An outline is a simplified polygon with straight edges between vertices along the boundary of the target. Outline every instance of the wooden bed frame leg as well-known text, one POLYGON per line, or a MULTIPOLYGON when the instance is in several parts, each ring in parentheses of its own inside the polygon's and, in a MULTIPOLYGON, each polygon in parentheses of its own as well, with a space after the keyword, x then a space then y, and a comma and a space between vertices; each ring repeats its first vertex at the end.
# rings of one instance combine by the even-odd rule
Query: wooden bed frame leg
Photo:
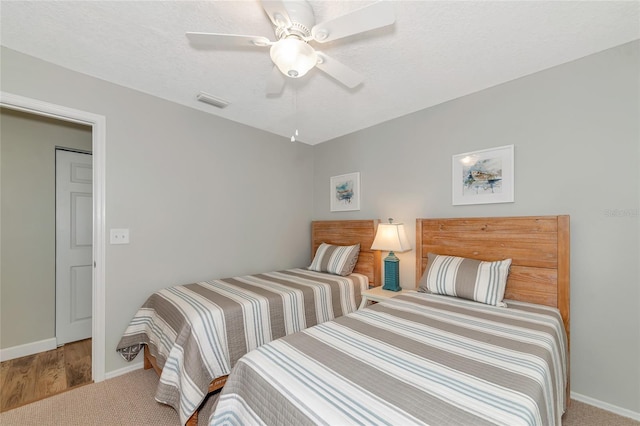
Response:
POLYGON ((153 366, 149 359, 149 356, 148 345, 144 345, 144 369, 147 370, 153 368, 153 366))
POLYGON ((187 421, 185 424, 185 426, 197 426, 198 424, 198 411, 196 411, 187 421))
POLYGON ((153 368, 159 377, 162 373, 162 369, 159 368, 155 359, 150 353, 149 348, 148 350, 148 345, 144 344, 144 369, 149 369, 153 368))

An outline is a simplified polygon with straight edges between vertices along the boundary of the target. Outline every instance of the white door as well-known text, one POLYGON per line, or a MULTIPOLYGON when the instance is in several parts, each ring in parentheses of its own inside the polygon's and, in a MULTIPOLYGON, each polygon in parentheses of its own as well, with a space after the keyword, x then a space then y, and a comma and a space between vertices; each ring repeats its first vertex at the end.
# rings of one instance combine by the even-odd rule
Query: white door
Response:
POLYGON ((57 149, 56 154, 56 338, 58 346, 71 342, 91 337, 92 327, 92 242, 93 217, 92 198, 92 154, 73 152, 57 149))

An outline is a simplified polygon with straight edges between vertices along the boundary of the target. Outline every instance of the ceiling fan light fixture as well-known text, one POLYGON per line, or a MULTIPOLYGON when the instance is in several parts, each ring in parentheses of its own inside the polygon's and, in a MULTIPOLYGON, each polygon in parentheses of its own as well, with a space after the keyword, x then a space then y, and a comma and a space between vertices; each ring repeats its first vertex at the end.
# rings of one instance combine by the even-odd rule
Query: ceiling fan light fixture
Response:
POLYGON ((294 78, 298 78, 303 76, 312 68, 317 64, 317 55, 314 49, 305 42, 296 38, 286 38, 280 40, 272 45, 270 51, 271 58, 281 72, 287 76, 294 78))

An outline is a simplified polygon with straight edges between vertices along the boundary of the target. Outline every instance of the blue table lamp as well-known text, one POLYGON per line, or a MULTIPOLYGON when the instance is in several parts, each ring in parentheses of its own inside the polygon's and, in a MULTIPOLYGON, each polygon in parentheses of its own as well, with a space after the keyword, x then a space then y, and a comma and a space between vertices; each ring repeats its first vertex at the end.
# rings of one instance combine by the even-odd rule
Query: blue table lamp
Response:
POLYGON ((371 247, 372 250, 376 250, 389 251, 389 255, 384 259, 384 281, 383 290, 400 291, 401 289, 399 281, 399 259, 393 252, 403 252, 411 249, 403 224, 399 223, 393 223, 393 219, 389 218, 389 223, 379 223, 375 238, 371 247))

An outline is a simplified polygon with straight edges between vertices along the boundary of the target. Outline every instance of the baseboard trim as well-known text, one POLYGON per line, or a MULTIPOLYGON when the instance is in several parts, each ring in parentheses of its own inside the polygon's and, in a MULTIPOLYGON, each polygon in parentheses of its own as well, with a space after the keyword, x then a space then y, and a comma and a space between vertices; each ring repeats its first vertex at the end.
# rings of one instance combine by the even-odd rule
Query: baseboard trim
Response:
POLYGON ((57 345, 56 337, 39 341, 16 346, 4 349, 0 349, 0 362, 2 362, 51 350, 56 349, 57 345))
POLYGON ((573 392, 571 392, 571 398, 577 401, 585 403, 619 415, 621 416, 630 418, 637 421, 640 421, 640 413, 604 402, 590 397, 573 392))
POLYGON ((128 373, 134 371, 141 369, 145 366, 143 361, 137 361, 139 362, 134 362, 127 366, 107 373, 105 375, 105 379, 109 379, 117 377, 128 373))

